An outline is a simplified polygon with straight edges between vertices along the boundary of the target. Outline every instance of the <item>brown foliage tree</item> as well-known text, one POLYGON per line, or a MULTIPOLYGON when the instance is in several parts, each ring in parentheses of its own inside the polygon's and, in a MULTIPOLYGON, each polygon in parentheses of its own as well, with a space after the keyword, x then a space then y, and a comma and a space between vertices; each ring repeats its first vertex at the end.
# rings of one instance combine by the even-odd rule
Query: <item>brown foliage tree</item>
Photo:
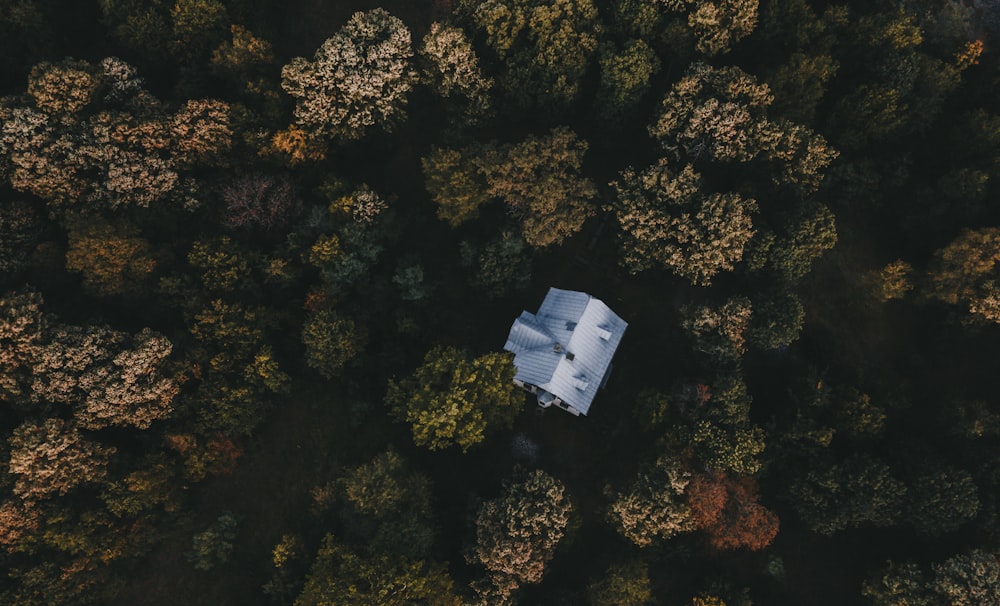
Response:
POLYGON ((535 470, 524 481, 510 483, 500 497, 482 504, 476 519, 477 539, 469 559, 483 565, 488 571, 495 588, 513 590, 523 583, 537 583, 543 578, 546 565, 554 555, 556 546, 563 537, 572 507, 567 497, 562 483, 541 470, 535 470))
POLYGON ((48 497, 54 494, 64 495, 80 484, 98 481, 105 476, 108 462, 115 449, 103 447, 85 438, 74 425, 57 418, 49 418, 42 422, 26 422, 17 428, 9 440, 11 449, 9 471, 18 477, 14 487, 14 493, 23 499, 32 500, 48 497))
POLYGON ((16 499, 12 499, 0 505, 0 546, 9 552, 14 551, 22 538, 38 529, 42 517, 32 501, 27 502, 16 499))
POLYGON ((30 367, 42 337, 43 319, 41 310, 42 300, 40 293, 32 291, 9 293, 0 299, 0 393, 7 395, 22 395, 25 391, 22 386, 30 382, 30 367))
POLYGON ((215 165, 223 163, 231 147, 233 133, 230 123, 230 106, 219 100, 188 100, 170 120, 170 128, 173 140, 170 150, 181 166, 204 165, 215 165))
POLYGON ((0 108, 0 171, 8 171, 13 188, 34 194, 53 206, 101 207, 146 206, 167 198, 196 205, 192 196, 194 184, 181 173, 197 164, 217 164, 230 148, 232 136, 228 104, 213 100, 190 100, 174 115, 167 114, 159 102, 144 90, 132 67, 110 57, 97 65, 80 62, 44 63, 32 70, 28 85, 30 94, 0 108))

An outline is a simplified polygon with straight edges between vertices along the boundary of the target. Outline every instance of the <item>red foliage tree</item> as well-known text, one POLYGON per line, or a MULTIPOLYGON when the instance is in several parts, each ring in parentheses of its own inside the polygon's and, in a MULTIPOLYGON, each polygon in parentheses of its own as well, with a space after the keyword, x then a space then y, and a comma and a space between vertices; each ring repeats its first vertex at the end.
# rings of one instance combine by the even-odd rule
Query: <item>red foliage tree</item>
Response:
POLYGON ((698 528, 702 530, 713 527, 718 523, 728 498, 727 490, 723 483, 724 476, 721 472, 708 475, 697 475, 693 476, 687 488, 688 504, 692 512, 692 516, 698 528))
POLYGON ((758 551, 769 545, 778 533, 779 520, 776 514, 759 503, 759 492, 756 480, 749 477, 733 478, 721 473, 694 476, 687 489, 688 503, 697 526, 706 532, 713 548, 720 550, 746 548, 752 551, 758 551))

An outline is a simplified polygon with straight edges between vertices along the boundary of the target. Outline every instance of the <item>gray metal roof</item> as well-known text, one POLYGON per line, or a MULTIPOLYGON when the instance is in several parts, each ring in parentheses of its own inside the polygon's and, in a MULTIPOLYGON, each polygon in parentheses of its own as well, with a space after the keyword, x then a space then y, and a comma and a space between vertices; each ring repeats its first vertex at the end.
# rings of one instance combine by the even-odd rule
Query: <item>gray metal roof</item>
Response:
POLYGON ((554 395, 583 414, 587 413, 628 324, 602 302, 586 293, 550 288, 536 315, 525 311, 514 321, 504 349, 515 354, 516 379, 535 385, 554 395))

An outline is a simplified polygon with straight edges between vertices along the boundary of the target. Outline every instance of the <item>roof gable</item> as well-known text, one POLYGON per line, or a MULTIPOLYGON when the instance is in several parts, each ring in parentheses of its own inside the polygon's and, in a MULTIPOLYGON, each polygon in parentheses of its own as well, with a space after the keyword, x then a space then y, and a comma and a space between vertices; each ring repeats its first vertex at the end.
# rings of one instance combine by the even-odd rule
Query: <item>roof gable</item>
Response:
POLYGON ((504 348, 515 354, 516 379, 537 386, 560 399, 582 413, 586 414, 607 372, 614 354, 628 324, 600 300, 581 292, 550 288, 536 315, 525 311, 515 320, 504 348))

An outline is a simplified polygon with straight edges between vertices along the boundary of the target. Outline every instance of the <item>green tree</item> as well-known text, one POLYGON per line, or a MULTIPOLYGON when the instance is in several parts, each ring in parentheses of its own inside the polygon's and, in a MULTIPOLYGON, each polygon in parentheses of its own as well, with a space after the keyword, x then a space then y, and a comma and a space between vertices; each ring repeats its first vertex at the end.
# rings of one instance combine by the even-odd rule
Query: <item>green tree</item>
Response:
POLYGON ((599 57, 601 79, 595 102, 600 115, 613 122, 621 121, 638 103, 649 90, 652 79, 660 69, 660 61, 653 49, 641 39, 634 39, 628 41, 620 51, 608 43, 601 47, 599 57))
POLYGON ((435 451, 455 444, 465 452, 471 446, 483 441, 487 434, 502 427, 510 427, 523 404, 523 396, 512 382, 516 370, 512 363, 513 355, 509 353, 493 353, 471 359, 455 347, 436 346, 427 353, 422 364, 408 377, 399 381, 389 380, 386 402, 395 418, 410 424, 415 443, 435 451))
POLYGON ((491 298, 503 297, 513 290, 521 290, 529 286, 532 273, 532 261, 529 248, 522 237, 509 231, 505 231, 498 237, 479 246, 467 241, 460 242, 460 262, 471 274, 470 280, 473 288, 491 298))
POLYGON ((641 560, 633 560, 627 563, 611 565, 601 577, 588 585, 586 595, 588 606, 646 606, 654 601, 647 566, 641 560))
POLYGON ((866 393, 862 393, 855 389, 847 389, 839 396, 838 426, 844 433, 853 438, 872 438, 880 436, 883 431, 886 418, 886 412, 883 406, 873 402, 870 395, 866 393))
POLYGON ((902 299, 914 288, 913 279, 913 267, 901 258, 889 263, 880 270, 875 278, 874 293, 879 302, 885 302, 895 299, 902 299))
POLYGON ((737 360, 746 351, 744 334, 748 327, 752 313, 751 302, 745 297, 732 297, 720 306, 687 306, 681 309, 681 326, 691 337, 694 342, 694 349, 716 360, 737 360))
POLYGON ((127 49, 138 52, 146 59, 162 62, 174 47, 171 43, 172 31, 169 12, 170 6, 167 0, 138 1, 134 0, 100 0, 100 6, 104 22, 114 36, 127 49))
POLYGON ((219 0, 176 0, 170 11, 172 26, 174 53, 182 57, 196 57, 203 54, 224 36, 229 20, 225 5, 219 0))
POLYGON ((230 27, 231 39, 223 42, 213 51, 211 63, 214 72, 227 77, 239 84, 246 86, 252 85, 261 71, 274 63, 274 56, 272 46, 267 40, 256 36, 244 26, 234 24, 230 27))
POLYGON ((296 100, 295 115, 296 124, 311 131, 331 137, 349 140, 359 139, 375 128, 389 130, 405 117, 404 107, 417 75, 410 66, 413 53, 410 33, 402 21, 381 8, 355 13, 347 24, 317 50, 313 62, 300 57, 294 59, 282 69, 282 88, 296 100))
POLYGON ((827 206, 817 202, 809 202, 799 206, 783 220, 783 235, 779 236, 771 248, 769 258, 770 266, 777 275, 788 282, 793 282, 805 276, 810 270, 813 262, 821 256, 824 252, 833 248, 837 241, 837 235, 834 215, 827 206))
POLYGON ((198 272, 203 292, 225 294, 249 289, 252 284, 251 271, 252 253, 241 248, 234 240, 227 236, 195 241, 187 257, 188 263, 198 272))
POLYGON ((666 3, 658 0, 615 0, 610 7, 608 23, 611 27, 611 31, 625 38, 641 38, 649 40, 660 33, 666 13, 666 3))
POLYGON ((786 62, 772 69, 766 78, 768 84, 774 95, 773 111, 777 115, 793 121, 810 125, 814 120, 817 108, 827 93, 827 84, 836 74, 839 68, 839 63, 829 55, 811 55, 801 52, 796 52, 786 62))
POLYGON ((720 471, 731 471, 737 474, 750 475, 757 473, 761 465, 759 457, 766 447, 765 434, 762 428, 745 423, 727 424, 704 419, 695 422, 689 431, 687 440, 693 445, 698 456, 709 469, 720 471))
POLYGON ((352 319, 344 317, 333 310, 321 310, 308 316, 302 330, 302 340, 306 348, 306 364, 330 380, 339 376, 345 364, 358 355, 365 347, 367 340, 367 334, 363 327, 359 327, 352 319))
POLYGON ((640 174, 629 168, 621 174, 621 179, 611 184, 617 192, 613 207, 621 227, 620 246, 623 262, 633 273, 661 265, 694 284, 707 286, 718 272, 731 269, 743 256, 744 248, 754 233, 752 217, 757 211, 757 203, 736 194, 704 193, 701 176, 689 164, 678 174, 671 174, 666 161, 662 160, 640 174))
POLYGON ((404 301, 411 302, 417 302, 424 301, 430 297, 433 291, 433 285, 426 282, 424 273, 423 266, 418 263, 413 264, 399 265, 391 280, 393 284, 399 291, 400 298, 404 301))
POLYGON ((492 198, 501 199, 520 223, 524 239, 530 245, 541 248, 556 244, 580 230, 585 220, 593 215, 597 208, 590 202, 598 194, 592 182, 581 175, 583 158, 589 145, 564 126, 551 130, 546 136, 529 136, 520 143, 503 145, 491 144, 465 147, 459 150, 433 148, 431 154, 423 159, 426 186, 438 206, 438 217, 449 222, 453 227, 478 216, 479 208, 492 198))
POLYGON ((347 539, 371 553, 392 554, 414 558, 426 557, 429 553, 434 539, 432 520, 430 480, 423 474, 413 471, 397 453, 389 451, 376 456, 368 463, 349 470, 336 484, 337 493, 343 502, 340 514, 345 526, 347 539))
POLYGON ((432 147, 430 154, 422 159, 422 164, 426 188, 437 205, 437 216, 454 227, 478 216, 480 207, 490 200, 489 186, 479 167, 478 156, 480 150, 474 146, 456 150, 445 148, 432 147))
POLYGON ((960 400, 949 403, 947 412, 952 428, 951 432, 967 439, 973 440, 986 437, 995 437, 1000 435, 1000 412, 996 411, 985 400, 976 400, 968 401, 960 400))
POLYGON ((963 469, 942 465, 933 465, 911 481, 908 489, 904 515, 917 531, 923 534, 935 536, 954 531, 973 519, 980 509, 977 487, 971 475, 963 469))
POLYGON ((24 67, 37 61, 48 53, 53 39, 52 25, 55 21, 54 16, 61 7, 47 0, 0 0, 0 79, 9 83, 16 73, 19 77, 24 67))
POLYGON ((867 524, 878 526, 889 526, 896 523, 901 513, 907 491, 906 486, 894 477, 887 465, 866 455, 856 454, 841 462, 811 470, 791 483, 789 488, 795 508, 812 531, 827 535, 831 535, 838 531, 867 524))
POLYGON ((210 570, 218 565, 226 563, 232 555, 233 549, 233 543, 238 525, 238 519, 230 512, 224 512, 209 528, 202 532, 194 535, 192 542, 192 551, 188 553, 188 559, 196 569, 204 571, 210 570))
POLYGON ((594 183, 581 175, 583 157, 589 146, 566 127, 558 127, 541 137, 530 136, 520 143, 485 150, 479 169, 485 174, 491 196, 501 199, 520 222, 525 241, 532 246, 542 248, 556 244, 580 230, 585 220, 595 214, 596 208, 591 201, 598 195, 594 183))
POLYGON ((96 217, 72 216, 67 218, 69 244, 66 256, 66 268, 73 272, 82 274, 84 288, 94 294, 101 296, 123 295, 132 296, 144 294, 157 263, 150 244, 133 225, 122 221, 108 222, 96 217))
POLYGON ((381 219, 388 205, 380 195, 364 184, 347 195, 334 197, 331 201, 328 215, 318 217, 320 227, 329 222, 335 226, 332 230, 324 229, 305 256, 308 262, 319 269, 323 284, 330 295, 341 295, 371 278, 373 268, 384 249, 385 230, 381 219))
POLYGON ((805 319, 805 310, 797 295, 788 291, 772 291, 759 295, 754 299, 753 306, 754 313, 746 333, 747 340, 752 345, 765 350, 769 350, 785 348, 798 339, 805 319))
POLYGON ((250 358, 255 351, 263 344, 265 323, 267 314, 263 308, 235 303, 228 303, 221 299, 212 299, 193 313, 190 322, 190 331, 197 340, 222 353, 215 361, 216 366, 225 361, 236 361, 250 358))
POLYGON ((863 584, 862 593, 876 606, 983 606, 996 603, 1000 596, 1000 562, 995 554, 982 550, 977 549, 956 555, 943 562, 931 564, 932 575, 925 575, 916 564, 887 562, 886 567, 863 584))
POLYGON ((906 134, 924 134, 939 115, 946 100, 961 83, 961 71, 971 65, 974 59, 961 58, 967 54, 956 49, 945 52, 925 43, 925 33, 919 22, 922 11, 909 9, 902 6, 886 5, 883 9, 859 15, 843 32, 842 40, 854 55, 865 57, 860 75, 854 78, 856 85, 835 104, 829 118, 827 130, 838 144, 846 148, 859 149, 874 144, 889 143, 906 134))
POLYGON ((835 133, 835 143, 848 149, 861 149, 872 141, 879 142, 898 132, 905 124, 907 108, 898 90, 877 84, 864 84, 839 100, 830 118, 830 131, 835 133))
POLYGON ((518 110, 533 107, 556 112, 572 103, 580 94, 582 81, 598 45, 598 11, 592 0, 560 0, 554 3, 543 0, 488 0, 484 2, 461 0, 461 10, 468 15, 479 33, 483 35, 499 66, 498 83, 508 99, 518 110))
POLYGON ((311 568, 304 587, 295 602, 295 606, 322 606, 336 604, 350 604, 358 606, 458 606, 462 603, 455 594, 452 581, 442 565, 425 561, 412 561, 402 557, 377 554, 361 555, 338 543, 332 535, 327 535, 311 568))
POLYGON ((107 481, 101 496, 109 512, 120 518, 128 518, 132 516, 155 515, 158 507, 167 512, 180 511, 182 499, 181 481, 176 467, 162 452, 145 457, 136 470, 129 473, 119 480, 107 481))

